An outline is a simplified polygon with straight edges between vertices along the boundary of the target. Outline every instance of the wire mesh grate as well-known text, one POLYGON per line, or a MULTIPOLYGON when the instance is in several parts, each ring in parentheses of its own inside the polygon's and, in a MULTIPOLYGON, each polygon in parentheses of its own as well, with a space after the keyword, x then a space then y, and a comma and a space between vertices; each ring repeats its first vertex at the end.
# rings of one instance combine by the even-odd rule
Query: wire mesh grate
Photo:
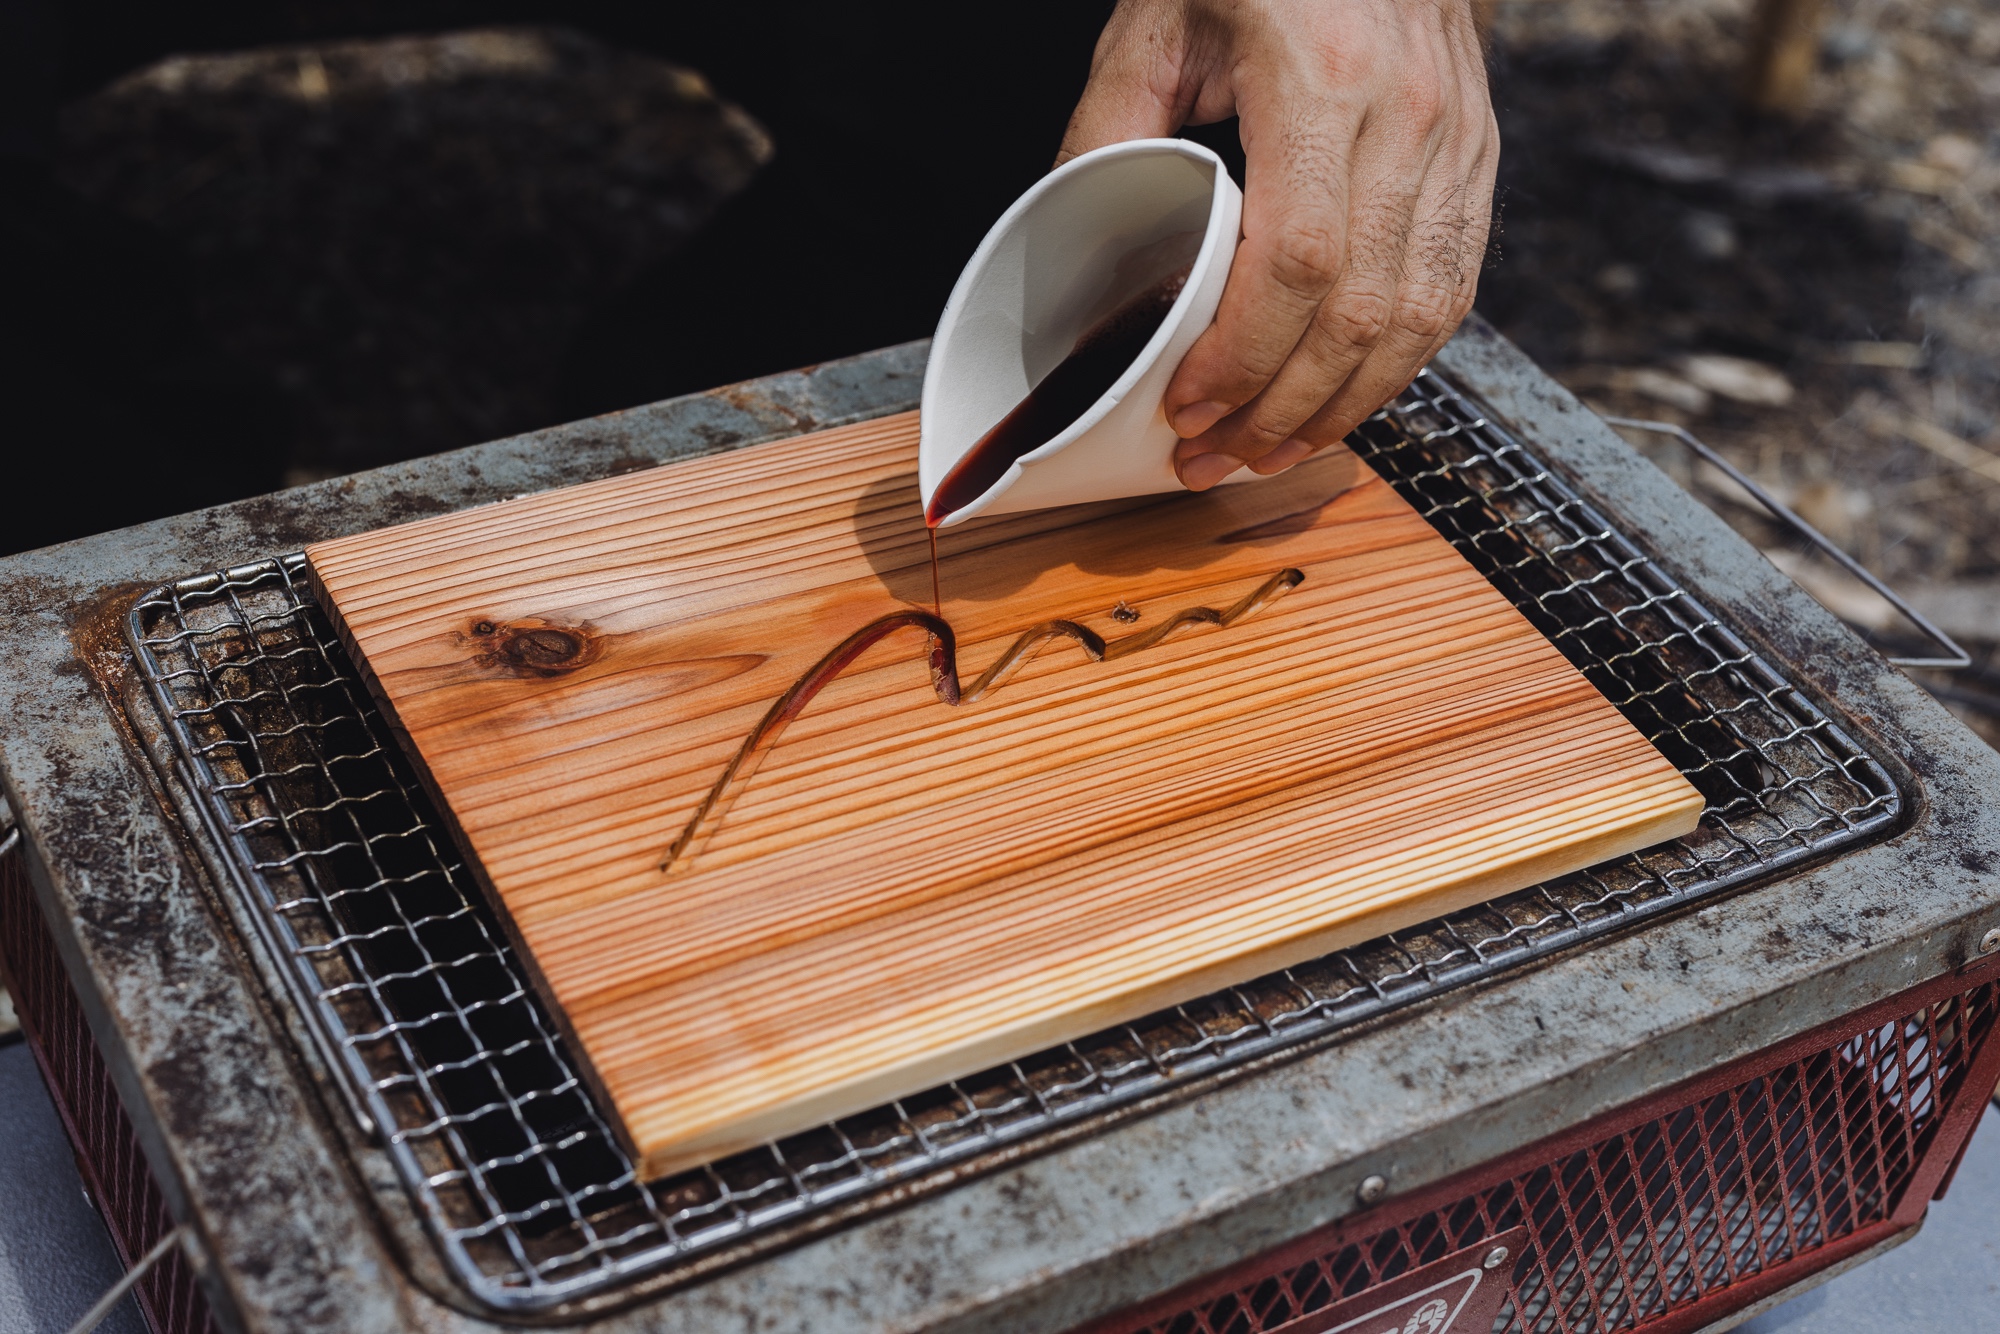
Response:
POLYGON ((1822 1049, 1417 1216, 1279 1270, 1246 1279, 1168 1314, 1091 1327, 1098 1334, 1264 1334, 1447 1255, 1525 1224, 1529 1239, 1512 1271, 1510 1293, 1493 1328, 1511 1334, 1593 1334, 1644 1327, 1713 1293, 1790 1262, 1891 1217, 2000 1015, 2000 984, 1989 982, 1849 1036, 1822 1049))
POLYGON ((1355 448, 1537 625, 1703 792, 1709 808, 1695 835, 1469 909, 655 1183, 640 1183, 448 833, 343 649, 304 587, 302 556, 260 561, 166 585, 138 600, 127 633, 231 884, 286 975, 358 1116, 381 1136, 453 1271, 472 1295, 500 1309, 546 1309, 724 1249, 771 1244, 842 1204, 845 1217, 989 1154, 1269 1054, 1889 829, 1901 813, 1898 792, 1881 765, 1522 447, 1435 374, 1429 373, 1352 437, 1355 448))

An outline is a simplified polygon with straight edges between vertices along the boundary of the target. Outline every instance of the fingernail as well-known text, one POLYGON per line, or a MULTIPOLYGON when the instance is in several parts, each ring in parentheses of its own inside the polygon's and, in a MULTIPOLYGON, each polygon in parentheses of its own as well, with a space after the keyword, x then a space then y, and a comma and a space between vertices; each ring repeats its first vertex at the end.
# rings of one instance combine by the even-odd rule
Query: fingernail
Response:
POLYGON ((1241 460, 1229 455, 1213 453, 1205 453, 1180 463, 1179 476, 1184 485, 1193 491, 1205 490, 1217 484, 1243 465, 1241 460))
POLYGON ((1172 415, 1171 424, 1176 434, 1185 439, 1201 435, 1213 426, 1231 411, 1230 405, 1211 400, 1194 403, 1179 410, 1172 415))
POLYGON ((1275 474, 1303 461, 1314 453, 1314 447, 1306 441, 1291 437, 1250 464, 1253 471, 1263 475, 1275 474))

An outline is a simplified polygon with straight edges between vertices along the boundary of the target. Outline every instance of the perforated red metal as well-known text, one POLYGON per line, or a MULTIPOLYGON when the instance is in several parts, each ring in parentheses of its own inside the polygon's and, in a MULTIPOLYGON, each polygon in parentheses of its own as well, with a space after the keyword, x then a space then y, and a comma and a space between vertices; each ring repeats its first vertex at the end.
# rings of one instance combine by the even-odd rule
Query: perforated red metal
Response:
MULTIPOLYGON (((86 1190, 104 1218, 121 1262, 129 1268, 175 1226, 135 1137, 56 951, 33 901, 18 855, 0 857, 0 950, 21 1024, 77 1157, 86 1190)), ((211 1334, 218 1327, 184 1256, 175 1250, 135 1287, 140 1308, 155 1334, 211 1334)))
POLYGON ((1314 1312, 1512 1228, 1525 1227, 1528 1241, 1511 1266, 1511 1288, 1492 1329, 1526 1334, 1581 1334, 1642 1329, 1650 1333, 1696 1329, 1916 1223, 1953 1164, 2000 1072, 2000 982, 1984 974, 1948 978, 1425 1191, 1414 1199, 1378 1208, 1147 1304, 1090 1325, 1088 1334, 1273 1334, 1305 1328, 1314 1312))

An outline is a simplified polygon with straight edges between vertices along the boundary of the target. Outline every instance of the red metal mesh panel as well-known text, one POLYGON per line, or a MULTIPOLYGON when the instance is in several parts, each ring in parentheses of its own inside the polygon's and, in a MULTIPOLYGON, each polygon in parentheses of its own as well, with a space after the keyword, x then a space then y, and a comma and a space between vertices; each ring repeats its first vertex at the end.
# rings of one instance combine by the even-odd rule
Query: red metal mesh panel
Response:
MULTIPOLYGON (((175 1226, 135 1137, 62 965, 35 906, 18 856, 0 858, 0 948, 21 1022, 77 1156, 86 1186, 105 1221, 122 1262, 129 1267, 175 1226)), ((175 1250, 135 1288, 143 1314, 156 1334, 208 1334, 217 1329, 208 1305, 183 1256, 175 1250)))
POLYGON ((1831 1260, 1824 1249, 1870 1226, 1888 1224, 1914 1182, 1928 1191, 1937 1174, 1919 1183, 1919 1167, 1933 1151, 1949 1160, 1968 1125, 1936 1143, 1946 1116, 1995 1028, 2000 982, 1988 982, 1922 1005, 1900 1019, 1854 1030, 1820 1048, 1717 1091, 1697 1090, 1677 1106, 1397 1223, 1328 1247, 1300 1262, 1293 1247, 1220 1292, 1213 1288, 1178 1309, 1136 1311, 1137 1324, 1114 1318, 1091 1327, 1096 1334, 1260 1334, 1522 1223, 1532 1238, 1513 1268, 1511 1291, 1494 1329, 1532 1334, 1581 1334, 1652 1327, 1752 1279, 1789 1269, 1798 1277, 1831 1260))

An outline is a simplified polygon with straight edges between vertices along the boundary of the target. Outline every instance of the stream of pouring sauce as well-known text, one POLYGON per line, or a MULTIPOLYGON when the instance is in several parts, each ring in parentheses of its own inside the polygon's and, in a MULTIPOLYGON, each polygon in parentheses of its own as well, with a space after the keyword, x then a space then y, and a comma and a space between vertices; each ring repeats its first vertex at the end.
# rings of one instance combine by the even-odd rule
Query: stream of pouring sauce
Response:
POLYGON ((1278 572, 1224 611, 1203 607, 1183 608, 1147 630, 1108 641, 1088 627, 1067 619, 1048 620, 1024 631, 966 688, 960 681, 954 630, 939 612, 909 607, 883 616, 855 631, 805 672, 773 705, 743 743, 663 858, 660 869, 670 875, 686 871, 785 727, 805 709, 812 699, 873 645, 899 629, 922 628, 928 635, 927 666, 937 699, 950 707, 973 703, 988 693, 1045 641, 1066 638, 1077 643, 1091 661, 1108 661, 1153 647, 1181 626, 1204 624, 1226 627, 1256 612, 1304 581, 1303 571, 1289 567, 1278 572))
POLYGON ((868 648, 899 629, 922 628, 928 635, 927 663, 938 700, 953 707, 980 699, 1048 639, 1075 640, 1092 661, 1106 661, 1151 647, 1181 626, 1195 624, 1229 625, 1269 603, 1305 578, 1299 569, 1283 569, 1224 612, 1205 607, 1185 608, 1148 630, 1109 641, 1077 622, 1059 618, 1024 631, 968 688, 961 687, 953 628, 943 619, 937 529, 951 515, 985 494, 1020 458, 1052 440, 1097 402, 1133 363, 1159 329, 1186 285, 1200 240, 1198 231, 1171 235, 1133 252, 1119 263, 1120 277, 1145 286, 1080 335, 1069 354, 947 472, 925 508, 933 599, 931 612, 910 608, 885 615, 852 633, 791 685, 748 736, 663 859, 661 869, 670 875, 687 869, 786 725, 868 648))

